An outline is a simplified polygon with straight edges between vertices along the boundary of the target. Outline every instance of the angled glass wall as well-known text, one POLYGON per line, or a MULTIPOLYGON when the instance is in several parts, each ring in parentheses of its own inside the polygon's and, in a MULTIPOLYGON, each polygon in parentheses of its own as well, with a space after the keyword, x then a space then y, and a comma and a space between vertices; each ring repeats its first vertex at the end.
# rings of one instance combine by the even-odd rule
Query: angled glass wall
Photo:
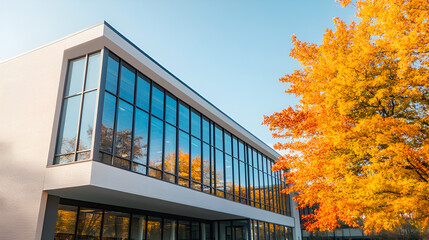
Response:
POLYGON ((143 174, 220 197, 281 214, 290 215, 289 202, 289 196, 279 193, 285 186, 284 179, 280 172, 271 172, 273 161, 190 106, 138 71, 113 53, 109 53, 106 67, 105 88, 101 128, 99 161, 125 169, 143 174))
POLYGON ((281 172, 271 172, 274 161, 222 127, 159 85, 114 54, 106 50, 102 75, 100 68, 102 60, 99 52, 73 59, 69 62, 54 164, 61 164, 91 158, 93 148, 98 151, 92 154, 101 162, 209 194, 277 213, 290 216, 289 195, 281 194, 281 190, 287 186, 281 172), (97 101, 102 109, 98 125, 94 123, 97 101), (97 99, 99 83, 100 85, 102 99, 97 99), (94 140, 99 138, 99 142, 94 144, 94 140), (103 78, 100 83, 101 74, 103 78))
POLYGON ((93 140, 94 130, 94 125, 95 109, 97 98, 97 89, 99 84, 101 68, 101 56, 100 52, 95 52, 69 61, 66 80, 59 128, 56 147, 54 164, 61 164, 81 160, 85 160, 90 158, 93 140))

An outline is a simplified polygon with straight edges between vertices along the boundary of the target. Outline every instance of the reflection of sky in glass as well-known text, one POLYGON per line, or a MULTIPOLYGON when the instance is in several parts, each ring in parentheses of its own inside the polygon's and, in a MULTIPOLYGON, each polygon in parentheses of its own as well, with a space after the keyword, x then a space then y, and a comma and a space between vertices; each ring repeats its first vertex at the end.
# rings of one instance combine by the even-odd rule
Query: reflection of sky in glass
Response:
POLYGON ((135 77, 135 71, 132 67, 125 63, 123 63, 121 67, 121 71, 120 90, 120 97, 132 103, 134 102, 134 97, 135 77))
POLYGON ((119 63, 116 57, 111 57, 113 56, 109 55, 107 66, 106 81, 106 87, 105 85, 106 90, 107 90, 115 94, 116 94, 117 90, 118 75, 119 63))
POLYGON ((149 111, 150 90, 150 84, 145 78, 144 80, 140 74, 139 73, 137 80, 136 105, 141 108, 147 111, 149 111))
POLYGON ((228 192, 232 192, 232 189, 229 188, 232 187, 233 175, 232 163, 232 159, 229 155, 225 155, 225 175, 227 190, 228 192))
POLYGON ((90 149, 91 147, 93 127, 94 118, 95 114, 95 105, 97 93, 97 91, 91 91, 93 92, 86 93, 84 94, 83 107, 81 121, 80 134, 79 139, 78 150, 90 149))
POLYGON ((134 153, 133 157, 133 161, 143 164, 146 164, 146 156, 148 137, 148 129, 149 115, 143 111, 136 108, 135 124, 134 137, 134 147, 133 151, 134 153))
POLYGON ((231 136, 230 134, 225 132, 224 139, 225 143, 225 147, 224 151, 229 154, 231 154, 231 136))
POLYGON ((97 88, 99 80, 100 70, 100 54, 99 52, 97 53, 89 56, 88 63, 86 80, 85 85, 85 90, 88 90, 97 88))
POLYGON ((192 135, 197 137, 200 138, 201 138, 201 116, 193 110, 192 112, 191 110, 191 131, 192 135))
POLYGON ((57 145, 57 154, 67 153, 75 151, 75 144, 79 114, 81 95, 75 96, 64 100, 63 110, 59 132, 59 135, 57 145))
POLYGON ((223 154, 220 150, 216 150, 215 158, 216 158, 216 178, 217 188, 223 188, 223 184, 224 180, 223 178, 224 174, 224 167, 223 154))
POLYGON ((174 173, 175 169, 175 165, 176 157, 175 159, 176 153, 176 128, 168 124, 166 124, 165 133, 165 142, 164 151, 165 151, 164 155, 165 161, 165 171, 172 173, 174 173))
POLYGON ((118 113, 118 117, 116 135, 116 155, 129 159, 131 154, 131 136, 132 128, 133 110, 133 106, 129 104, 122 100, 119 100, 118 113))
POLYGON ((149 160, 150 164, 149 165, 154 167, 155 166, 161 168, 162 154, 163 129, 163 121, 160 120, 155 117, 151 117, 151 124, 150 141, 149 160))
POLYGON ((177 101, 169 95, 167 93, 166 98, 166 113, 165 120, 171 124, 175 126, 176 125, 177 105, 177 101))
POLYGON ((187 132, 189 132, 189 110, 188 106, 185 105, 180 102, 179 103, 179 128, 187 132))
POLYGON ((84 57, 77 59, 70 62, 68 72, 67 84, 66 87, 65 96, 68 96, 73 95, 77 93, 82 92, 85 64, 85 57, 84 57))
POLYGON ((202 130, 203 137, 202 135, 203 139, 203 141, 208 142, 206 143, 210 143, 209 140, 210 135, 209 134, 209 125, 210 127, 208 120, 205 118, 203 118, 202 123, 203 132, 202 130))
POLYGON ((223 135, 222 130, 219 126, 215 126, 215 144, 216 148, 221 149, 219 150, 223 150, 223 135))
POLYGON ((152 87, 152 102, 151 113, 156 116, 162 119, 163 119, 164 98, 164 94, 163 90, 160 89, 154 85, 152 87))

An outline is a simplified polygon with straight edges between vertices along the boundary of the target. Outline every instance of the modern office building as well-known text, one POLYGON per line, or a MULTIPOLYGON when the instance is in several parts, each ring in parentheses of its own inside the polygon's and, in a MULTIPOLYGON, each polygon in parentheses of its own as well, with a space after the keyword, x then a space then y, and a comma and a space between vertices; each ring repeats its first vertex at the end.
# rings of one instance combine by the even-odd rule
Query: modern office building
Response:
POLYGON ((280 240, 301 239, 299 214, 289 196, 279 192, 286 186, 281 173, 269 171, 273 162, 280 155, 193 90, 106 23, 102 23, 1 63, 0 72, 0 239, 174 239, 255 239, 270 239, 280 240))

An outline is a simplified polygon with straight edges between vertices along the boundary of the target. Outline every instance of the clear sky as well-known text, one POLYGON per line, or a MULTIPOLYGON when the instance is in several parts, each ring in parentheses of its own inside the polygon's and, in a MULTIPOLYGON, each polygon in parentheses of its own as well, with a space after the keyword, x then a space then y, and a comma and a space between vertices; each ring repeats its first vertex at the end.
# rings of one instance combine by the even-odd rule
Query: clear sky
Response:
POLYGON ((279 78, 301 66, 289 56, 292 34, 296 34, 299 40, 320 44, 325 29, 333 27, 333 17, 348 21, 354 18, 354 9, 350 7, 345 9, 333 0, 184 0, 118 1, 80 0, 66 1, 0 0, 0 62, 106 20, 121 33, 171 72, 260 139, 271 146, 278 141, 271 137, 268 127, 262 126, 263 116, 297 104, 297 99, 284 93, 288 85, 278 82, 279 78))

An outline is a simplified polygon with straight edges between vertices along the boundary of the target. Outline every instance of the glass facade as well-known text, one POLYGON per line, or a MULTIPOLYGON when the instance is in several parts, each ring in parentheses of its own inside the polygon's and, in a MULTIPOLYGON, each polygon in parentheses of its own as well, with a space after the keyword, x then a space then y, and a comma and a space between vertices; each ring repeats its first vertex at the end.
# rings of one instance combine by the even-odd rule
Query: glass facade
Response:
POLYGON ((61 199, 57 213, 55 233, 54 240, 76 240, 81 239, 104 240, 180 240, 261 240, 292 240, 292 234, 291 228, 271 223, 253 220, 240 220, 208 221, 199 219, 195 219, 172 215, 158 214, 134 209, 122 208, 111 206, 61 199))
POLYGON ((273 161, 202 114, 157 84, 112 53, 110 53, 107 59, 104 101, 101 130, 99 161, 180 185, 238 202, 281 214, 290 215, 289 196, 279 193, 285 186, 284 178, 280 172, 271 172, 273 161))
MULTIPOLYGON (((98 149, 98 161, 216 196, 284 215, 290 215, 289 196, 280 193, 286 186, 282 173, 270 171, 274 161, 266 156, 249 144, 245 142, 175 96, 114 54, 106 50, 104 74, 100 85, 101 53, 97 52, 69 61, 54 165, 80 160, 90 159, 93 147, 94 122, 98 92, 98 84, 104 90, 100 104, 103 108, 98 130, 100 139, 95 148, 98 149)), ((170 222, 171 228, 179 228, 188 226, 178 222, 170 222)), ((86 231, 83 225, 81 231, 86 231)), ((133 228, 132 222, 129 228, 133 228)))
POLYGON ((100 80, 101 64, 101 54, 99 52, 80 57, 69 61, 62 108, 61 117, 57 141, 54 164, 59 164, 71 162, 79 160, 85 160, 90 158, 92 145, 92 141, 94 133, 94 125, 95 109, 97 98, 97 88, 100 80))

